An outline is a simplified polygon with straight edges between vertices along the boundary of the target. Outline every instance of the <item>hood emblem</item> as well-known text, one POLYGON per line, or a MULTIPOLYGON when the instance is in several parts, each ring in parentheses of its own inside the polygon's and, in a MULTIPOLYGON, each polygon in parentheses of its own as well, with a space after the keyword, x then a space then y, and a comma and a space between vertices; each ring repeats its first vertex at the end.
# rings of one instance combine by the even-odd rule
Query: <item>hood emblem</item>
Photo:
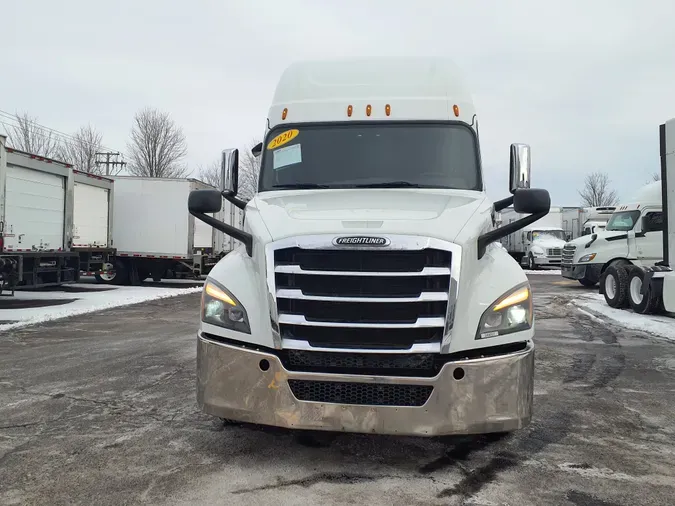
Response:
POLYGON ((334 245, 342 246, 346 245, 357 246, 368 246, 381 247, 389 245, 390 243, 389 239, 383 237, 363 236, 347 236, 343 237, 338 237, 333 240, 334 245))

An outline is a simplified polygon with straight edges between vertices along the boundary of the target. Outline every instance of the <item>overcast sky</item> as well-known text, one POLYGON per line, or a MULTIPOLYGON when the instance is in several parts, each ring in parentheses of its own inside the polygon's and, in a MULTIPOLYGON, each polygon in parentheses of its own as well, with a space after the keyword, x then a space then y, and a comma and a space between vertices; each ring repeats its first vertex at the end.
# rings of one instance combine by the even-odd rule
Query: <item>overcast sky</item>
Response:
POLYGON ((105 146, 125 152, 134 113, 146 105, 170 112, 187 136, 190 168, 211 162, 225 147, 241 147, 264 132, 266 115, 279 75, 290 62, 299 59, 362 55, 447 55, 457 62, 471 85, 480 121, 483 156, 489 195, 496 199, 507 195, 509 143, 522 141, 532 145, 533 185, 550 190, 554 205, 579 205, 578 192, 586 172, 606 171, 622 198, 627 198, 658 169, 658 125, 675 114, 675 1, 661 0, 516 1, 402 0, 222 0, 218 1, 120 0, 113 2, 30 0, 0 0, 3 61, 0 72, 0 111, 27 112, 48 127, 68 133, 89 122, 103 133, 105 146))

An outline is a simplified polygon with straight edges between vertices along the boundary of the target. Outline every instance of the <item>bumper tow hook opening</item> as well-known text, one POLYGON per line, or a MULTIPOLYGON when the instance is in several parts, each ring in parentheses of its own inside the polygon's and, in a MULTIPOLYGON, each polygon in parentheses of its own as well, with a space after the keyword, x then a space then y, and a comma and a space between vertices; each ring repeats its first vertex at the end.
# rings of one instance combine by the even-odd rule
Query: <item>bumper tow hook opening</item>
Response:
POLYGON ((463 368, 459 367, 457 368, 455 368, 453 372, 453 376, 455 380, 460 380, 464 378, 465 374, 463 368))
POLYGON ((261 371, 265 371, 269 370, 270 366, 270 364, 268 360, 266 359, 262 359, 259 363, 259 369, 260 367, 261 371))

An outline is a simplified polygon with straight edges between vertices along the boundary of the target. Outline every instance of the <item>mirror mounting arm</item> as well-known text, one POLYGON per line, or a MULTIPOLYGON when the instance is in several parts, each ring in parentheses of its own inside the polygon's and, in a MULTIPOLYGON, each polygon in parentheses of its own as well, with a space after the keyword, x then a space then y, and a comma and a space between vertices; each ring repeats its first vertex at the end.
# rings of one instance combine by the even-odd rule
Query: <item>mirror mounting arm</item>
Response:
POLYGON ((480 260, 485 254, 488 245, 535 222, 548 214, 548 211, 532 214, 516 221, 505 225, 490 231, 480 236, 477 241, 477 258, 480 260))
POLYGON ((245 210, 247 202, 237 198, 232 190, 221 191, 223 197, 229 202, 240 209, 245 210))
POLYGON ((244 244, 248 255, 252 257, 252 250, 253 240, 252 235, 229 225, 203 213, 190 211, 190 213, 198 219, 218 230, 223 232, 244 244))
POLYGON ((503 199, 499 200, 494 203, 494 208, 495 212, 499 212, 513 204, 514 199, 513 195, 503 199))

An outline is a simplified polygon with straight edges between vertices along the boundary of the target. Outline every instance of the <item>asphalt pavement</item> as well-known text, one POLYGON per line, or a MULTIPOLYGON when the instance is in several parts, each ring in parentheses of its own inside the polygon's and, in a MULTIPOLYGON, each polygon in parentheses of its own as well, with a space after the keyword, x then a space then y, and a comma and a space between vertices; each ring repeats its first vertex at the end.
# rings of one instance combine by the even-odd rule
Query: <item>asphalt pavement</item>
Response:
POLYGON ((195 339, 199 294, 160 300, 0 333, 0 504, 115 504, 305 504, 434 505, 438 504, 509 505, 672 505, 675 489, 675 344, 634 331, 627 331, 582 314, 567 302, 585 288, 555 276, 531 276, 535 298, 537 329, 535 416, 530 426, 507 437, 415 438, 340 434, 314 438, 302 433, 243 426, 227 426, 198 411, 195 400, 195 339))

